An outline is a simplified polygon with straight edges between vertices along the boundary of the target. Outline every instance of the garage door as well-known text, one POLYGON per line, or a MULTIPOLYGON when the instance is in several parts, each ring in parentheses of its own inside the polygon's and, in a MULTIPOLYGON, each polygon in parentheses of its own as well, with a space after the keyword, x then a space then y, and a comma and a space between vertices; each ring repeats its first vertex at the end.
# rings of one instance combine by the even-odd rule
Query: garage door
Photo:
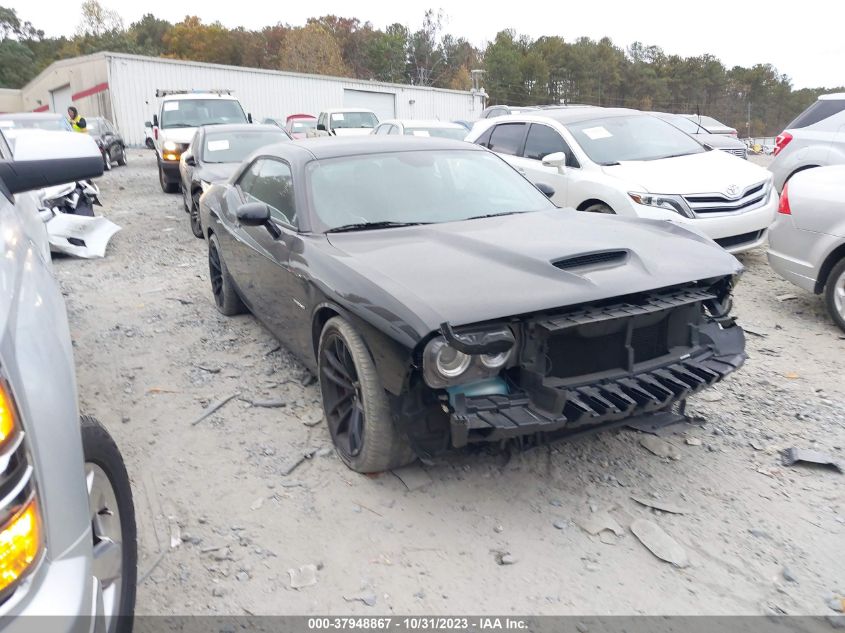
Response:
POLYGON ((65 113, 72 104, 72 95, 71 86, 67 85, 50 92, 51 100, 51 111, 57 113, 65 113))
POLYGON ((357 108, 373 110, 381 121, 389 119, 395 118, 395 95, 391 93, 357 90, 349 89, 344 89, 344 108, 357 108))

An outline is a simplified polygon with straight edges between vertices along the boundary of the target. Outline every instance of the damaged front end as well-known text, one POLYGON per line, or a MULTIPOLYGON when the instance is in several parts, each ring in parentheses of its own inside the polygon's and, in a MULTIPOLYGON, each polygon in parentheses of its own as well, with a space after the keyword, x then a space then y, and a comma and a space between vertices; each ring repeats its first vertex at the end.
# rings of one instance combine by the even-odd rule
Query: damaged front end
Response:
POLYGON ((691 395, 719 381, 742 365, 746 357, 744 333, 729 314, 734 277, 725 278, 630 295, 477 327, 452 328, 448 323, 419 350, 407 393, 394 401, 394 413, 420 454, 430 454, 476 442, 493 442, 522 436, 568 435, 617 425, 620 421, 664 412, 691 395))

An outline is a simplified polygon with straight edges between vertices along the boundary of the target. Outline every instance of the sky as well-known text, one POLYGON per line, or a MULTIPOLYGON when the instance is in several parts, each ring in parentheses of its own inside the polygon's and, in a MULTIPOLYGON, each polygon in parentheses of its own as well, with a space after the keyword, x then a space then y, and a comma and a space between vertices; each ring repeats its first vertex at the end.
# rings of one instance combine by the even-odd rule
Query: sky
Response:
MULTIPOLYGON (((841 33, 845 9, 839 1, 805 0, 801 2, 778 0, 709 0, 705 2, 654 0, 629 1, 611 0, 583 0, 474 2, 463 0, 391 0, 318 0, 278 3, 266 0, 186 2, 174 0, 144 0, 134 3, 100 0, 101 4, 120 13, 126 26, 148 12, 174 23, 189 15, 197 15, 206 23, 218 21, 230 28, 238 26, 254 29, 280 22, 301 26, 307 18, 330 14, 370 21, 377 29, 398 22, 416 31, 427 8, 444 9, 445 31, 460 36, 481 47, 506 27, 535 38, 545 35, 560 35, 570 42, 582 35, 597 39, 607 35, 621 48, 635 41, 660 46, 666 53, 687 56, 711 53, 728 67, 770 63, 790 77, 795 88, 845 85, 845 38, 841 33)), ((59 0, 2 0, 4 6, 15 8, 19 16, 52 36, 72 35, 77 26, 72 7, 82 4, 59 0)))

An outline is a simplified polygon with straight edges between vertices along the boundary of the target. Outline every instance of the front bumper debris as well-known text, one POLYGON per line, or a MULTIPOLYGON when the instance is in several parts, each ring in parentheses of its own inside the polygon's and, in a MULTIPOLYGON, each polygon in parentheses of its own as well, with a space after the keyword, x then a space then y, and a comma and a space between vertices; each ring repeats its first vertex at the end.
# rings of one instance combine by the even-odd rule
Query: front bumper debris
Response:
POLYGON ((456 396, 450 418, 452 447, 460 447, 473 442, 495 441, 527 435, 552 433, 566 435, 615 426, 631 418, 646 416, 667 410, 674 404, 716 383, 741 366, 746 360, 744 331, 738 326, 723 328, 712 322, 699 327, 706 344, 699 347, 697 353, 640 371, 625 373, 591 383, 555 388, 555 398, 546 399, 542 407, 527 393, 470 397, 456 396))

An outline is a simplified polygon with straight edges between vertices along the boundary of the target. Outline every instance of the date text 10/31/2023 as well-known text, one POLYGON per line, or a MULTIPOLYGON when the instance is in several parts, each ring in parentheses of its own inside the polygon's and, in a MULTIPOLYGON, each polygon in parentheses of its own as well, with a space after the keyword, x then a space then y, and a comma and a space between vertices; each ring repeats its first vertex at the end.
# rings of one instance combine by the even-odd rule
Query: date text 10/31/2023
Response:
POLYGON ((410 617, 317 617, 308 619, 308 630, 312 631, 331 630, 348 630, 371 631, 385 630, 398 631, 416 631, 420 630, 437 631, 475 631, 498 630, 526 630, 528 626, 527 620, 510 617, 442 617, 414 616, 410 617))

